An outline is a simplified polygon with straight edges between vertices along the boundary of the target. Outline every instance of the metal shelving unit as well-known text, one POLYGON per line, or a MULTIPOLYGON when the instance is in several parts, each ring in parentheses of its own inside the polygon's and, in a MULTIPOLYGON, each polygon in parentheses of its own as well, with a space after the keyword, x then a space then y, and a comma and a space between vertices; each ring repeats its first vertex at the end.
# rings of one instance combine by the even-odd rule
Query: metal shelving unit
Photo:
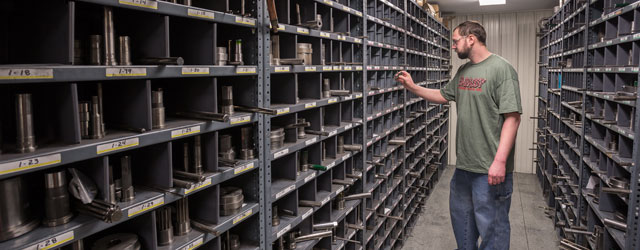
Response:
MULTIPOLYGON (((77 211, 83 205, 71 204, 72 218, 68 223, 51 227, 40 225, 22 235, 0 242, 1 249, 46 249, 81 244, 88 248, 107 235, 122 232, 135 234, 144 249, 226 249, 235 243, 241 249, 278 249, 280 240, 318 232, 312 225, 336 221, 333 236, 297 243, 297 249, 325 248, 344 249, 400 249, 416 222, 422 207, 447 163, 448 105, 432 105, 405 90, 392 76, 399 70, 408 70, 419 85, 439 89, 450 79, 449 30, 411 0, 353 0, 277 1, 278 33, 272 33, 265 0, 192 2, 183 1, 121 0, 60 0, 35 4, 17 0, 0 4, 0 101, 6 109, 0 112, 0 183, 20 179, 28 190, 44 191, 44 175, 57 171, 66 176, 65 187, 72 177, 69 168, 77 169, 96 185, 96 200, 114 203, 123 216, 111 223, 77 211), (91 35, 103 34, 106 12, 113 19, 114 36, 128 36, 131 65, 91 64, 91 35), (24 153, 15 152, 21 138, 18 134, 16 114, 23 93, 29 93, 35 150, 24 153), (168 208, 176 218, 186 202, 193 230, 161 245, 168 208), (125 159, 129 159, 135 198, 129 201, 113 201, 112 196, 121 197, 125 159), (230 212, 223 209, 230 187, 242 190, 243 206, 230 212), (234 43, 242 39, 242 65, 221 65, 221 47, 227 47, 229 63, 236 60, 234 43), (184 62, 174 66, 141 63, 147 58, 181 57, 184 62), (175 180, 199 165, 205 171, 187 185, 175 180), (160 89, 166 114, 165 126, 157 127, 158 96, 160 89), (312 56, 307 63, 290 65, 273 60, 299 58, 299 52, 312 56), (101 127, 86 129, 87 121, 104 120, 104 136, 90 137, 101 127), (94 98, 100 101, 95 112, 103 118, 85 117, 83 102, 92 107, 94 98), (230 96, 237 110, 223 119, 219 115, 227 110, 230 96), (350 199, 349 194, 372 193, 368 198, 350 199), (279 215, 279 225, 273 226, 273 215, 279 215), (254 158, 240 158, 252 150, 254 158), (310 51, 297 45, 301 43, 309 44, 310 51), (308 25, 321 20, 322 26, 308 25), (300 163, 307 158, 307 169, 300 163)), ((37 218, 44 217, 43 196, 27 196, 37 218)))
POLYGON ((552 216, 560 237, 569 244, 575 244, 592 249, 635 249, 640 236, 637 231, 638 218, 634 215, 639 207, 637 203, 637 174, 638 146, 634 139, 638 129, 637 85, 640 56, 637 39, 640 35, 635 27, 640 20, 639 1, 592 0, 588 1, 568 1, 547 21, 540 37, 540 76, 538 101, 536 157, 537 171, 552 216))

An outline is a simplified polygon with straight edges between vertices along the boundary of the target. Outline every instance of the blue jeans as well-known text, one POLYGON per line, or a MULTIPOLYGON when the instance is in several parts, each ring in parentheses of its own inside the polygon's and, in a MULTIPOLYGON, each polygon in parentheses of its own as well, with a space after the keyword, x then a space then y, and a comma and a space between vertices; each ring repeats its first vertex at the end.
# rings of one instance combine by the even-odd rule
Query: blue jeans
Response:
POLYGON ((509 213, 513 188, 513 175, 510 173, 507 174, 503 183, 493 186, 488 184, 488 175, 475 173, 459 169, 456 169, 450 184, 450 210, 451 220, 458 248, 461 250, 500 250, 509 249, 510 239, 510 234, 509 213), (479 248, 477 243, 479 237, 482 239, 479 248))

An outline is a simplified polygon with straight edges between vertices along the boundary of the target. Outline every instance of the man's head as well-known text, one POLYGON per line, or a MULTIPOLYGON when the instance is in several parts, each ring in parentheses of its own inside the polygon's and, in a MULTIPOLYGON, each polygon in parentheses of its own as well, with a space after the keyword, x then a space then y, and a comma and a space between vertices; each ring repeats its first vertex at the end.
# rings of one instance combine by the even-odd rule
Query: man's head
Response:
POLYGON ((476 21, 465 21, 456 27, 453 32, 451 41, 452 47, 456 52, 460 59, 467 59, 474 46, 486 46, 486 32, 482 25, 476 21))

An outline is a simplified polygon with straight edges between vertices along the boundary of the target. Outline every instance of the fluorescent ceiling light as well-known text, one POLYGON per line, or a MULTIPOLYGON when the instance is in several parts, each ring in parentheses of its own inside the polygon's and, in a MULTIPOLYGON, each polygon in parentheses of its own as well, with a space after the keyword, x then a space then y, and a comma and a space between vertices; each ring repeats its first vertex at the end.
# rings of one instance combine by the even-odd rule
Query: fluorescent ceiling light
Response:
POLYGON ((502 5, 506 4, 506 0, 479 0, 479 4, 480 6, 495 5, 502 5))

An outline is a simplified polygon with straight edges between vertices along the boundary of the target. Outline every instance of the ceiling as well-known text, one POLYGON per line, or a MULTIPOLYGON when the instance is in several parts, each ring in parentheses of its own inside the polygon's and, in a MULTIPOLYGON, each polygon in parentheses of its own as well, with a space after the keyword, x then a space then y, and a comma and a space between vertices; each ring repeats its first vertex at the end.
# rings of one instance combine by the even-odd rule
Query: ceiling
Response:
POLYGON ((439 4, 442 15, 473 14, 486 13, 509 12, 524 11, 531 10, 552 9, 560 2, 557 0, 506 0, 506 5, 480 6, 478 0, 428 0, 427 3, 435 3, 439 4))

